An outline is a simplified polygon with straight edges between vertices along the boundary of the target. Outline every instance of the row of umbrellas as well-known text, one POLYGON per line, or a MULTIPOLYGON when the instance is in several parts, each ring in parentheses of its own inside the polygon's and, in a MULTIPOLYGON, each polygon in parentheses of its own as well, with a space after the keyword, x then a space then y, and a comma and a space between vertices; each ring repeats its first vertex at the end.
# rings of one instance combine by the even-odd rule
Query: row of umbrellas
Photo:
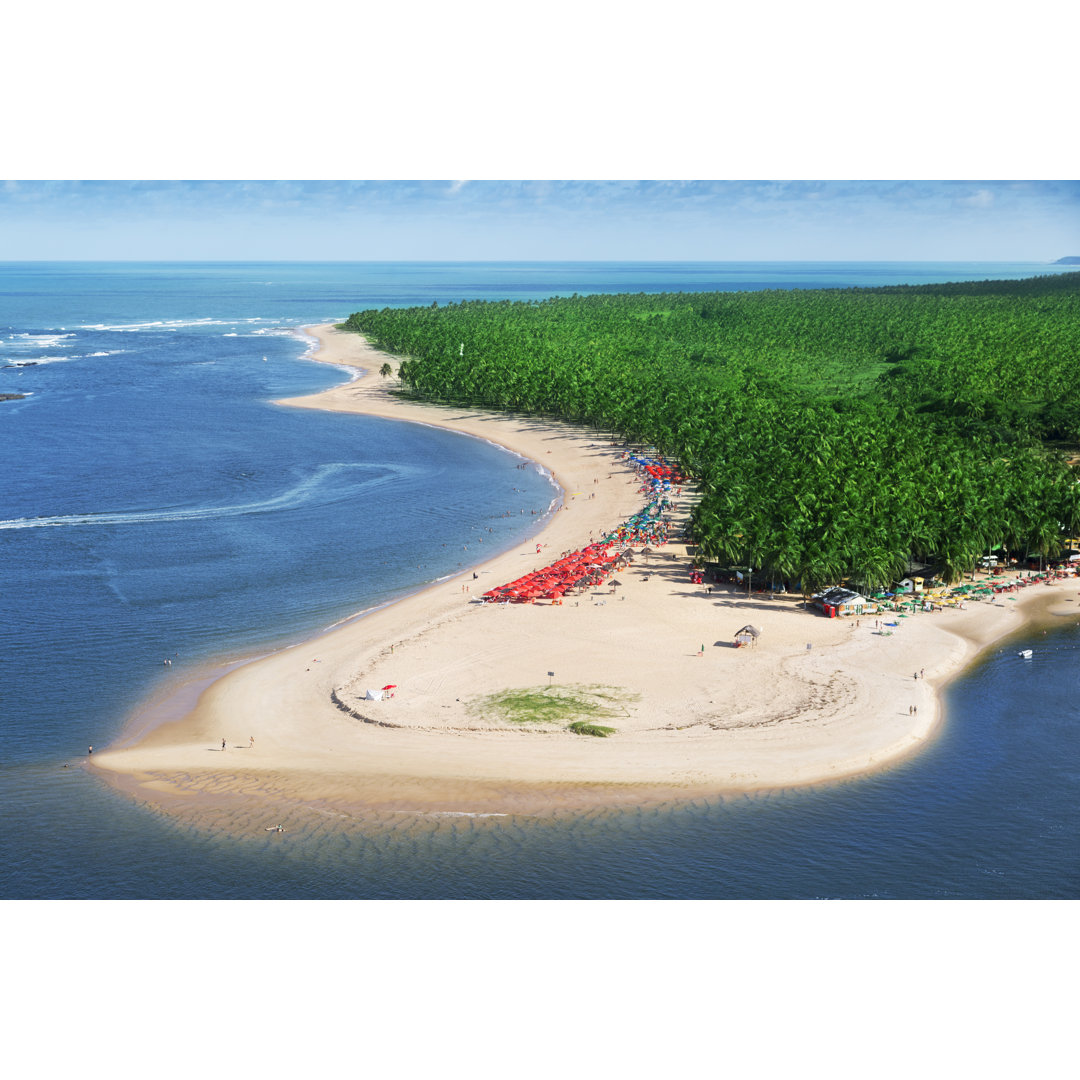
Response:
POLYGON ((662 518, 661 500, 654 499, 641 511, 604 536, 604 542, 636 545, 642 543, 659 545, 666 542, 669 526, 662 518))
POLYGON ((570 589, 601 584, 610 574, 627 563, 633 554, 628 550, 613 553, 611 541, 592 545, 563 557, 543 569, 535 571, 507 584, 492 589, 482 594, 482 600, 489 602, 503 600, 515 602, 530 602, 540 599, 559 599, 570 589))
POLYGON ((683 475, 677 468, 670 466, 664 459, 637 455, 629 455, 629 459, 643 481, 642 491, 658 495, 669 493, 673 485, 681 485, 686 481, 683 475))
POLYGON ((630 461, 648 476, 650 480, 662 484, 681 484, 685 482, 683 475, 678 469, 670 465, 661 457, 651 458, 646 456, 630 455, 630 461))
MULTIPOLYGON (((662 497, 663 488, 683 483, 682 474, 662 459, 643 456, 631 456, 630 460, 646 474, 648 483, 657 495, 642 510, 606 534, 602 540, 564 556, 548 566, 485 592, 481 598, 486 602, 507 601, 528 603, 539 599, 558 600, 570 589, 600 585, 634 556, 629 545, 646 544, 662 545, 666 542, 669 525, 662 517, 664 507, 669 504, 662 497)), ((613 587, 621 586, 622 582, 616 579, 611 581, 613 587)), ((642 553, 651 554, 652 548, 645 546, 642 553)))
MULTIPOLYGON (((1044 573, 1021 579, 1012 579, 996 577, 980 582, 954 586, 949 590, 948 599, 959 599, 973 595, 985 595, 1010 590, 1047 580, 1050 574, 1044 573)), ((895 599, 904 604, 917 602, 923 598, 923 594, 909 593, 878 592, 874 594, 873 599, 895 599)))

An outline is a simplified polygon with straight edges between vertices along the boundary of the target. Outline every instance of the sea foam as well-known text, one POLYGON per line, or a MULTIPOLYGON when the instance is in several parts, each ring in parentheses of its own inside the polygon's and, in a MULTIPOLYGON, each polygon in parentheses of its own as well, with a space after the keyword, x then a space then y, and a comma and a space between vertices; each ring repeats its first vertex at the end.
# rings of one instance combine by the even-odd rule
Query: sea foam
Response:
POLYGON ((314 502, 326 505, 354 497, 369 484, 382 482, 387 472, 408 471, 403 467, 392 465, 373 466, 363 463, 342 463, 320 465, 311 475, 280 494, 267 499, 242 504, 149 509, 134 511, 112 511, 50 515, 0 520, 0 530, 87 526, 108 526, 205 520, 289 510, 314 502), (320 493, 320 486, 340 473, 357 469, 372 475, 338 493, 320 493))
POLYGON ((76 336, 72 333, 34 334, 28 333, 16 333, 5 339, 0 339, 0 346, 10 349, 31 348, 70 348, 74 343, 66 340, 76 336))

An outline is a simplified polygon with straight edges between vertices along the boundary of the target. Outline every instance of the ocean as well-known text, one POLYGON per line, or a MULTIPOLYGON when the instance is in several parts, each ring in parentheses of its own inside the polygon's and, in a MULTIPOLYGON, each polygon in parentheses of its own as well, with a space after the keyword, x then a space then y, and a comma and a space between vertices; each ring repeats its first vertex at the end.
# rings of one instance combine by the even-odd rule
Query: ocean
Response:
POLYGON ((310 362, 302 325, 338 321, 360 308, 608 292, 830 287, 1027 277, 1060 269, 1043 264, 840 263, 102 263, 0 263, 0 393, 26 396, 0 403, 4 477, 0 495, 0 898, 556 899, 690 898, 1076 898, 1080 893, 1079 623, 1073 618, 994 648, 949 687, 943 730, 925 750, 885 772, 829 785, 733 798, 537 818, 403 815, 397 823, 244 838, 198 832, 124 798, 81 768, 87 747, 115 741, 138 705, 213 663, 260 655, 466 568, 461 548, 481 530, 497 551, 519 542, 548 513, 557 492, 542 468, 516 469, 518 458, 485 442, 426 427, 276 406, 274 399, 315 392, 350 378, 349 372, 310 362), (1015 657, 1025 645, 1035 649, 1030 663, 1015 657))

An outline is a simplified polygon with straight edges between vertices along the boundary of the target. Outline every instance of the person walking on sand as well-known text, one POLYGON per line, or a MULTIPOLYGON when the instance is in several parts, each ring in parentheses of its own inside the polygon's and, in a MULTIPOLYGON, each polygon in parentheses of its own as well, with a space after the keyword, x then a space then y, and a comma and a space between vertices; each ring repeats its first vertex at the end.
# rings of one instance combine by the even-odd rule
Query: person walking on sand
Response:
POLYGON ((255 736, 250 736, 249 739, 249 748, 253 748, 255 742, 254 737, 255 736))
POLYGON ((221 744, 221 749, 223 753, 226 749, 226 741, 223 737, 221 744))

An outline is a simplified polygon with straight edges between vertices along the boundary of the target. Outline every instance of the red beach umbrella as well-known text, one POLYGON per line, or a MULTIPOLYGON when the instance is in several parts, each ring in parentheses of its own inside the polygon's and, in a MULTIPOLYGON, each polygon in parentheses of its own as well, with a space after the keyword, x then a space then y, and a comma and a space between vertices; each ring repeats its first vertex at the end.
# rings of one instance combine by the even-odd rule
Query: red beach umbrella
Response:
POLYGON ((396 684, 388 684, 381 689, 384 691, 398 688, 396 684))

